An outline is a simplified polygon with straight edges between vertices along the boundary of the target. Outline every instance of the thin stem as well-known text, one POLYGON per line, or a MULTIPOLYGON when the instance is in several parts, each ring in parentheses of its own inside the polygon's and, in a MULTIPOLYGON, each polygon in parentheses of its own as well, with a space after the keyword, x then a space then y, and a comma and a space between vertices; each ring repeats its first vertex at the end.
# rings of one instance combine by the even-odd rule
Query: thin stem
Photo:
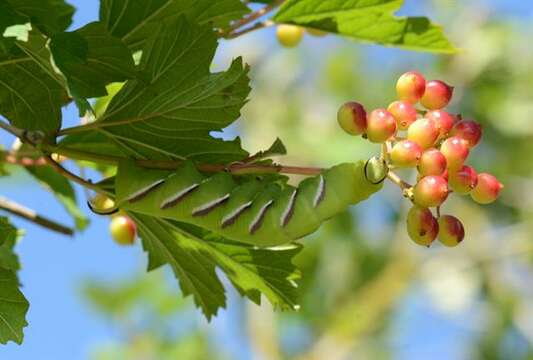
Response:
POLYGON ((54 160, 50 156, 46 156, 45 158, 48 164, 53 168, 60 174, 66 178, 85 187, 93 190, 97 192, 101 192, 100 187, 82 178, 77 175, 72 173, 66 169, 61 165, 54 160))
POLYGON ((249 27, 239 31, 235 31, 224 37, 227 39, 233 39, 251 32, 257 30, 275 25, 275 23, 269 20, 262 22, 257 22, 253 25, 249 27))
POLYGON ((232 34, 242 27, 246 25, 251 23, 267 14, 272 11, 277 7, 281 5, 285 0, 276 0, 271 4, 264 7, 236 21, 227 29, 220 32, 220 37, 229 38, 233 38, 237 36, 232 36, 232 34))
POLYGON ((10 151, 0 151, 0 162, 4 162, 12 165, 16 165, 25 167, 36 166, 41 166, 46 165, 45 159, 41 157, 37 158, 34 158, 26 156, 22 153, 10 151))
POLYGON ((401 177, 392 171, 389 171, 387 175, 387 178, 392 182, 399 186, 403 191, 406 191, 412 189, 412 185, 411 185, 400 178, 401 177))
POLYGON ((19 217, 23 218, 40 226, 44 227, 48 229, 62 234, 71 236, 74 234, 74 230, 68 227, 51 220, 39 215, 34 211, 23 206, 17 203, 2 197, 0 197, 0 209, 19 217))
POLYGON ((8 132, 14 136, 19 138, 23 138, 24 136, 24 130, 20 129, 9 124, 3 121, 0 121, 0 128, 8 132))

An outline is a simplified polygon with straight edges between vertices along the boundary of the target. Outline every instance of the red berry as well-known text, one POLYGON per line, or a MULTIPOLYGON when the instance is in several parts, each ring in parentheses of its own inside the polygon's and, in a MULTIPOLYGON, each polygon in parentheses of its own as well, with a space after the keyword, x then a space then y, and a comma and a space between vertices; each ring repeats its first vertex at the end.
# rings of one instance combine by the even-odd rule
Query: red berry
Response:
POLYGON ((445 179, 440 176, 429 175, 431 176, 422 177, 414 187, 414 203, 422 207, 435 207, 439 206, 447 199, 448 193, 448 185, 445 179))
POLYGON ((446 164, 446 159, 442 153, 438 149, 434 148, 431 148, 425 151, 424 151, 419 162, 418 171, 421 176, 435 175, 439 176, 443 175, 446 170, 447 162, 446 164))
POLYGON ((395 144, 391 152, 391 159, 394 165, 401 167, 416 167, 420 159, 422 154, 422 150, 420 146, 416 143, 409 140, 404 140, 395 144))
POLYGON ((395 135, 397 127, 395 118, 387 110, 381 109, 376 109, 369 114, 367 121, 367 129, 366 134, 368 138, 371 142, 378 143, 382 143, 390 138, 395 135))
POLYGON ((463 120, 456 123, 451 132, 451 136, 457 136, 465 140, 470 149, 471 148, 477 145, 481 139, 482 135, 482 128, 480 124, 474 121, 470 120, 463 120))
POLYGON ((449 215, 443 215, 438 219, 439 229, 439 241, 446 246, 451 247, 456 246, 463 241, 465 233, 463 225, 460 220, 453 216, 449 215))
POLYGON ((433 216, 430 210, 426 208, 422 208, 415 205, 409 211, 407 215, 407 230, 410 237, 417 244, 429 247, 436 238, 439 230, 439 226, 437 220, 433 216))
POLYGON ((478 176, 475 170, 471 167, 466 165, 457 171, 453 171, 449 173, 449 178, 448 180, 450 188, 456 193, 464 195, 469 193, 476 187, 478 180, 478 176))
POLYGON ((397 94, 399 99, 414 104, 420 100, 424 93, 426 85, 426 81, 422 74, 418 72, 414 71, 410 71, 401 75, 397 82, 396 87, 397 94))
POLYGON ((408 132, 407 138, 410 140, 415 142, 420 145, 422 149, 426 149, 432 147, 435 143, 440 133, 434 120, 423 118, 417 120, 409 127, 408 132))
POLYGON ((442 176, 447 182, 449 179, 449 174, 447 168, 442 175, 442 176))
POLYGON ((131 245, 135 242, 136 234, 136 226, 134 222, 128 216, 121 215, 113 217, 110 224, 110 232, 115 242, 121 245, 131 245))
POLYGON ((395 101, 390 104, 387 110, 393 115, 396 120, 397 124, 399 130, 407 130, 410 125, 417 119, 417 112, 414 106, 410 103, 406 101, 395 101))
POLYGON ((422 105, 426 108, 430 110, 434 110, 441 109, 447 106, 451 99, 453 94, 453 87, 449 86, 445 82, 438 80, 434 80, 427 82, 424 94, 420 101, 422 105))
POLYGON ((446 111, 440 110, 431 110, 433 111, 428 111, 425 115, 426 118, 431 119, 435 121, 440 132, 439 138, 443 139, 447 137, 448 133, 452 130, 455 121, 454 117, 446 111))
POLYGON ((367 117, 365 108, 360 103, 354 102, 347 102, 340 107, 338 111, 337 118, 339 124, 344 131, 351 135, 359 135, 363 134, 366 130, 367 124, 367 117))
POLYGON ((503 188, 503 185, 493 175, 486 173, 479 173, 478 176, 478 181, 476 187, 471 191, 470 195, 475 202, 482 204, 488 204, 494 202, 498 197, 500 192, 503 188))
POLYGON ((441 146, 440 150, 445 157, 446 157, 448 169, 452 170, 456 170, 460 169, 463 165, 469 154, 469 150, 467 145, 465 141, 458 137, 450 137, 443 142, 441 146))

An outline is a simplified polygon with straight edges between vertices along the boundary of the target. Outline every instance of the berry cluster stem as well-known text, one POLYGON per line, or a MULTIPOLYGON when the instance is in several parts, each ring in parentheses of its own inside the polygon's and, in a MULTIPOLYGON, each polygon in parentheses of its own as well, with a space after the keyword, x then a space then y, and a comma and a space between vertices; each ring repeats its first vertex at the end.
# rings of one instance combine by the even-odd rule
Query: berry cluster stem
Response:
POLYGON ((273 25, 273 21, 257 22, 248 28, 243 30, 238 30, 243 27, 266 15, 286 1, 284 0, 277 0, 272 2, 272 4, 267 5, 260 9, 256 11, 251 13, 244 17, 236 21, 228 28, 219 32, 219 36, 223 38, 230 39, 240 36, 252 31, 265 27, 273 25))

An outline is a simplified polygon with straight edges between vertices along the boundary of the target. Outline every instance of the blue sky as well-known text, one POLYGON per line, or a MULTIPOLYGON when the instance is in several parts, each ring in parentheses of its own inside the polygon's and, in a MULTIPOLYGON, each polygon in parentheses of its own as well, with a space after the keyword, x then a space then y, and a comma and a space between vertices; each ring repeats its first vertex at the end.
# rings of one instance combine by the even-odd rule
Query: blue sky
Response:
MULTIPOLYGON (((79 286, 84 279, 91 278, 107 280, 119 279, 135 275, 145 268, 145 258, 140 247, 122 248, 114 244, 108 237, 108 219, 92 216, 92 224, 88 230, 74 238, 62 237, 17 219, 13 221, 28 232, 18 248, 23 266, 20 276, 24 286, 23 290, 31 305, 28 317, 30 325, 25 331, 24 345, 20 347, 11 343, 7 346, 0 348, 0 359, 20 360, 31 359, 48 360, 85 359, 92 347, 117 337, 110 324, 90 310, 82 300, 78 292, 79 286)), ((47 192, 37 189, 27 178, 0 179, 0 195, 8 196, 31 208, 39 209, 58 221, 69 223, 70 219, 47 192)), ((230 321, 239 317, 239 310, 231 305, 239 301, 232 292, 229 314, 225 311, 213 323, 215 341, 226 348, 238 358, 247 359, 250 355, 245 346, 237 323, 230 321)), ((533 7, 529 1, 486 0, 482 2, 501 15, 529 17, 533 14, 533 7)), ((73 29, 98 18, 98 1, 76 0, 70 2, 78 8, 74 20, 73 29)), ((444 319, 430 319, 422 323, 414 321, 412 327, 406 327, 407 334, 416 332, 414 325, 430 328, 444 319)), ((425 358, 423 349, 414 353, 409 348, 399 352, 399 358, 425 358)), ((415 10, 424 1, 419 0, 407 1, 407 11, 415 10)), ((72 107, 64 112, 64 118, 74 121, 78 116, 72 107)), ((1 133, 0 143, 9 147, 13 139, 1 133)), ((390 56, 389 49, 376 51, 376 56, 390 56)), ((414 305, 410 302, 402 316, 410 318, 410 310, 414 305)), ((446 356, 443 348, 440 356, 446 356)), ((459 339, 449 338, 453 342, 459 339)), ((435 15, 424 11, 429 16, 435 15)))

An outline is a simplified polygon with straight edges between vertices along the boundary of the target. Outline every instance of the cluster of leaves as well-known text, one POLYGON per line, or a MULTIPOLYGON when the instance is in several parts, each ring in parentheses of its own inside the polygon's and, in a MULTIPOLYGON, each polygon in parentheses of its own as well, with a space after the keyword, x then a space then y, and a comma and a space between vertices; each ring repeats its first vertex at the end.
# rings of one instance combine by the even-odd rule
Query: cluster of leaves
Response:
MULTIPOLYGON (((228 163, 245 159, 249 155, 241 146, 239 138, 229 142, 214 138, 209 133, 225 128, 237 119, 250 91, 247 67, 240 58, 235 59, 226 71, 213 74, 210 69, 220 38, 227 35, 235 21, 246 17, 252 10, 240 0, 158 0, 149 2, 120 0, 101 0, 99 20, 69 32, 74 8, 61 0, 0 0, 0 114, 14 126, 27 130, 44 132, 47 146, 58 152, 83 151, 94 159, 108 155, 150 160, 174 160, 191 159, 206 163, 228 163), (62 107, 74 101, 81 115, 93 113, 91 99, 105 97, 111 83, 124 83, 92 123, 75 128, 62 129, 62 107)), ((292 244, 279 249, 257 249, 215 237, 198 229, 152 217, 130 214, 137 222, 145 250, 149 253, 149 270, 169 263, 179 280, 184 294, 192 294, 196 303, 210 319, 226 302, 224 288, 215 271, 219 267, 241 293, 259 304, 261 292, 278 308, 297 308, 294 280, 299 276, 291 260, 301 247, 292 244)), ((402 0, 341 1, 291 0, 285 2, 257 1, 264 3, 283 3, 272 20, 278 23, 293 23, 380 44, 437 52, 452 52, 453 48, 438 27, 423 18, 400 18, 391 14, 402 6, 402 0)), ((6 267, 1 286, 2 293, 12 293, 23 306, 8 310, 7 322, 0 322, 0 341, 21 341, 27 304, 18 290, 15 268, 6 267)), ((74 218, 79 229, 86 227, 86 220, 75 205, 76 200, 72 185, 51 168, 29 168, 30 173, 54 192, 74 218)), ((14 240, 6 238, 2 243, 13 246, 14 240)))

